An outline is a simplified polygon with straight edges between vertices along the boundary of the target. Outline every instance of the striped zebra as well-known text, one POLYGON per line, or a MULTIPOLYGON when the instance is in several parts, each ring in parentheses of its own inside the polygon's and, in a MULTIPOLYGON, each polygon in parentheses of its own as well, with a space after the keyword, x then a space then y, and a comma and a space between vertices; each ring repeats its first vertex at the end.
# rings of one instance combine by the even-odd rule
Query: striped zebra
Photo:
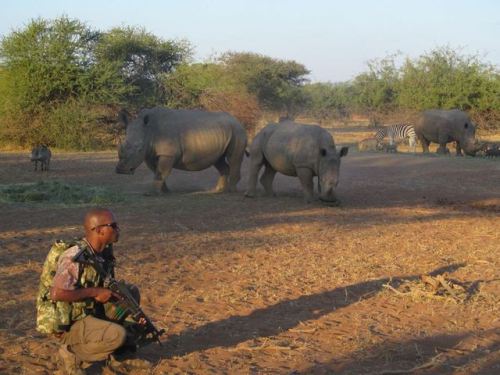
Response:
POLYGON ((379 129, 374 136, 378 144, 380 145, 385 137, 389 137, 389 145, 393 146, 396 142, 400 142, 408 139, 409 146, 412 148, 413 152, 416 152, 416 134, 413 126, 409 125, 401 124, 397 124, 395 125, 390 125, 379 129))

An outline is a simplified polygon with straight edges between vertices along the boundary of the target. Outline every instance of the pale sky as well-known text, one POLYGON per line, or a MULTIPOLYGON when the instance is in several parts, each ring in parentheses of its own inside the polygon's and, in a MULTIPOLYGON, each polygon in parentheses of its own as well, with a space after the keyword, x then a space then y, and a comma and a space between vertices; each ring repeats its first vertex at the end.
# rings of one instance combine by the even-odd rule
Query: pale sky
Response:
POLYGON ((105 31, 116 26, 140 26, 163 39, 187 39, 194 47, 196 61, 204 61, 213 55, 228 51, 260 53, 274 58, 294 60, 305 65, 311 72, 309 78, 313 81, 347 81, 367 69, 366 62, 372 59, 381 58, 399 51, 405 56, 415 58, 441 45, 460 50, 462 54, 479 54, 482 61, 500 66, 500 0, 348 0, 344 1, 326 0, 163 0, 87 0, 83 1, 59 0, 17 0, 2 3, 0 17, 0 36, 8 35, 12 30, 21 28, 34 18, 52 19, 63 15, 77 19, 98 30, 105 31))

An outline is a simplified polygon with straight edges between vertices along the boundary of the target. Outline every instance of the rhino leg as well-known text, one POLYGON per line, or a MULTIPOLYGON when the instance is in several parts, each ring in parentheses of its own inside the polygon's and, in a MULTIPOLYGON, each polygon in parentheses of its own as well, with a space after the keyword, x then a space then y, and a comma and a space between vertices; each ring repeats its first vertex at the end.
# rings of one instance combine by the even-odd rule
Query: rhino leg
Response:
POLYGON ((250 162, 248 184, 248 188, 245 194, 246 197, 254 197, 256 194, 256 189, 259 171, 264 163, 264 156, 261 150, 256 147, 250 150, 250 162))
POLYGON ((152 190, 145 195, 157 195, 163 193, 168 193, 169 190, 166 184, 166 180, 169 175, 170 174, 174 164, 174 158, 167 156, 160 156, 158 159, 158 163, 156 169, 152 190))
POLYGON ((424 153, 429 153, 429 149, 430 141, 429 141, 424 137, 420 135, 419 134, 418 138, 422 146, 423 152, 424 153))
POLYGON ((297 175, 299 179, 303 189, 304 193, 304 199, 306 203, 309 203, 313 201, 313 175, 312 171, 308 168, 297 168, 297 175))
POLYGON ((447 147, 446 148, 446 143, 442 144, 440 144, 437 150, 437 154, 449 154, 449 151, 447 147))
POLYGON ((219 171, 220 176, 214 189, 214 192, 218 192, 217 193, 226 191, 228 187, 229 167, 229 166, 226 161, 224 156, 223 156, 214 164, 215 168, 219 171))
POLYGON ((274 196, 274 193, 272 187, 273 182, 276 172, 267 162, 266 164, 265 169, 260 179, 260 183, 261 183, 265 190, 266 195, 273 196, 274 196))
POLYGON ((243 159, 244 153, 244 148, 242 148, 241 152, 235 153, 228 155, 229 173, 229 191, 233 192, 237 191, 236 187, 241 178, 241 164, 243 159))
POLYGON ((460 156, 459 157, 463 156, 462 150, 461 146, 459 142, 456 142, 456 156, 460 156))

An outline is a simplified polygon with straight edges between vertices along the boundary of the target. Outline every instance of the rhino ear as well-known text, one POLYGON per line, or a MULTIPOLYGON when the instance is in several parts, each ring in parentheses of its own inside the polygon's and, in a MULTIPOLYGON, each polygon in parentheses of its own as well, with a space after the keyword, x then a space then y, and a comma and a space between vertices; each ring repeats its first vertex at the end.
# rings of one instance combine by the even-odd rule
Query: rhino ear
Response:
POLYGON ((344 146, 345 147, 342 147, 340 151, 339 156, 342 157, 346 156, 348 153, 348 147, 344 146))
POLYGON ((320 156, 322 157, 326 156, 327 152, 327 150, 323 148, 321 148, 320 151, 320 156))

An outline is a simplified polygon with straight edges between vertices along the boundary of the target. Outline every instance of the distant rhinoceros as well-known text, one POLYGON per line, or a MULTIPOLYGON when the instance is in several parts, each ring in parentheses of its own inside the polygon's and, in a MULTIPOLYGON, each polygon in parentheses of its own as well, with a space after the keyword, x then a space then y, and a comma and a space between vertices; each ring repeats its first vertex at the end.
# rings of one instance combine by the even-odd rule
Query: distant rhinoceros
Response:
POLYGON ((348 147, 343 147, 337 152, 333 138, 329 132, 317 125, 298 124, 291 121, 283 121, 278 124, 269 124, 258 133, 254 139, 250 148, 250 167, 248 187, 246 196, 251 197, 255 196, 258 174, 261 167, 265 164, 265 169, 260 181, 267 194, 273 195, 272 184, 276 172, 291 176, 298 176, 304 191, 305 202, 311 202, 313 198, 313 177, 318 175, 318 187, 320 200, 330 202, 337 202, 335 192, 339 179, 340 158, 348 154, 348 147))
POLYGON ((169 192, 165 181, 173 168, 190 171, 199 171, 214 165, 220 174, 215 191, 235 191, 237 183, 240 179, 240 168, 247 142, 246 132, 240 123, 231 115, 221 112, 207 112, 199 110, 177 110, 157 107, 150 109, 142 110, 136 119, 130 122, 125 114, 121 114, 121 119, 127 127, 125 142, 119 146, 119 161, 116 167, 116 172, 122 174, 133 174, 135 169, 144 161, 154 174, 154 181, 152 193, 169 192))
POLYGON ((416 134, 422 145, 424 154, 429 152, 429 145, 431 142, 438 143, 439 147, 437 153, 445 154, 449 152, 445 145, 450 142, 456 142, 456 152, 457 156, 462 156, 462 148, 467 155, 474 156, 478 149, 475 137, 475 133, 476 127, 469 117, 465 112, 458 110, 429 110, 422 113, 416 123, 415 128, 416 134))
POLYGON ((34 170, 36 171, 38 167, 38 163, 39 161, 41 165, 40 170, 43 171, 48 171, 49 169, 50 162, 51 156, 51 152, 49 148, 45 145, 40 145, 33 148, 31 154, 31 160, 35 165, 34 170))

